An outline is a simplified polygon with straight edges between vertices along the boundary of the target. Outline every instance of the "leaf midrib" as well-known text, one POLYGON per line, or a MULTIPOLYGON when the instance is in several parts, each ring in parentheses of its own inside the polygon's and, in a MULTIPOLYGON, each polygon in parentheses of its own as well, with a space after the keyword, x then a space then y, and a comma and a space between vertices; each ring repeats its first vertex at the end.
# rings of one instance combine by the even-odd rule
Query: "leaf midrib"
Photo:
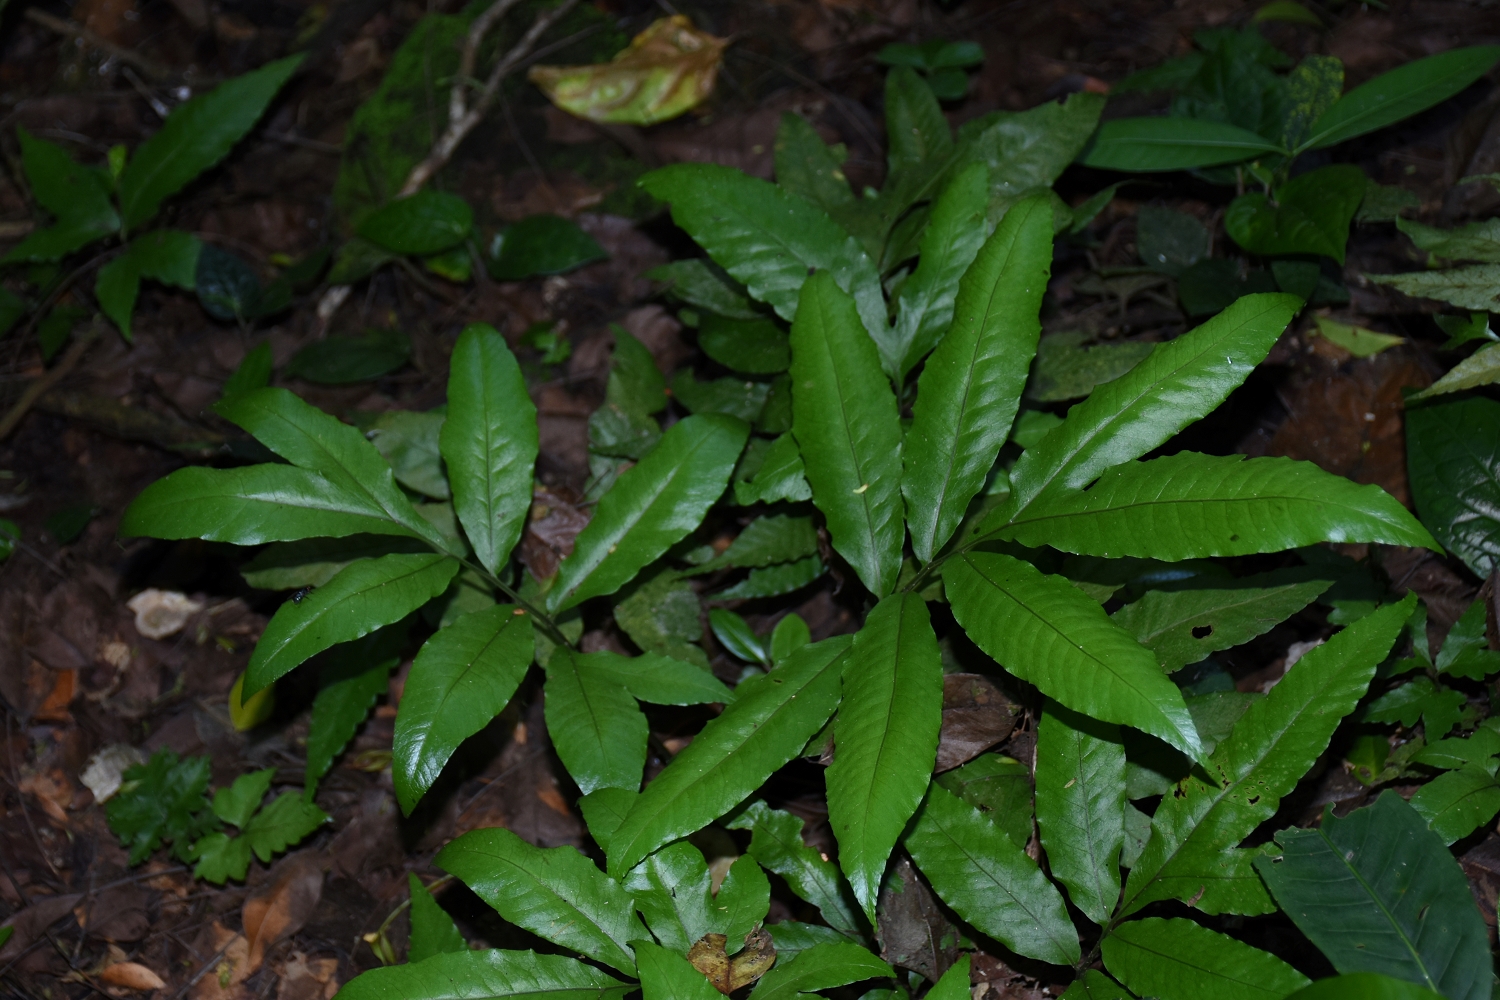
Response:
POLYGON ((444 688, 428 717, 428 724, 421 729, 415 741, 418 755, 423 751, 431 735, 434 722, 442 716, 442 710, 460 683, 476 671, 476 666, 489 650, 506 636, 514 620, 507 620, 484 643, 482 648, 476 652, 444 688))
POLYGON ((1119 939, 1139 951, 1155 957, 1167 963, 1175 963, 1195 969, 1204 974, 1244 987, 1251 988, 1273 1000, 1280 1000, 1285 994, 1272 990, 1268 990, 1258 982, 1225 973, 1191 961, 1181 952, 1166 952, 1129 938, 1119 939))
MULTIPOLYGON (((472 847, 467 849, 474 854, 491 859, 498 865, 506 865, 534 887, 543 890, 545 894, 576 914, 603 937, 618 953, 628 959, 629 955, 607 930, 574 902, 556 891, 553 887, 552 880, 563 884, 566 879, 547 880, 537 876, 504 854, 493 854, 479 848, 472 847)), ((539 860, 546 864, 546 858, 541 849, 535 849, 539 860)))
POLYGON ((438 553, 434 553, 429 556, 416 556, 430 560, 397 576, 387 577, 369 586, 340 595, 323 607, 315 609, 313 613, 294 625, 294 630, 289 631, 279 646, 275 647, 263 663, 272 662, 281 656, 284 651, 311 626, 326 619, 328 615, 347 604, 350 600, 367 597, 379 589, 406 581, 412 577, 430 570, 451 558, 438 553))
POLYGON ((1088 507, 1051 513, 1044 512, 1027 518, 1012 519, 1005 527, 1009 528, 1064 521, 1068 519, 1136 511, 1157 507, 1218 504, 1223 505, 1258 504, 1281 502, 1295 502, 1353 512, 1390 524, 1394 523, 1379 512, 1355 506, 1340 500, 1274 493, 1258 493, 1253 496, 1211 498, 1173 498, 1138 500, 1107 506, 1088 507))

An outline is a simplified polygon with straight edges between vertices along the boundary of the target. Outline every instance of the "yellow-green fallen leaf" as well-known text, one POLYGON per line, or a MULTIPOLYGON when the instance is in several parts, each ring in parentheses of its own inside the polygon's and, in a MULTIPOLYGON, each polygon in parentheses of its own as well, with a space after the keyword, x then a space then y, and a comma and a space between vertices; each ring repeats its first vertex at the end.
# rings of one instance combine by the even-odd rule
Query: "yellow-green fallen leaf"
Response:
POLYGON ((674 118, 702 102, 712 91, 727 40, 696 30, 687 16, 678 15, 659 19, 639 34, 609 63, 581 66, 534 66, 527 75, 558 107, 578 117, 602 123, 648 125, 674 118))
POLYGON ((1500 382, 1500 342, 1485 346, 1457 365, 1431 386, 1419 394, 1420 397, 1428 397, 1500 382))
POLYGON ((236 680, 229 694, 228 705, 231 722, 237 731, 247 731, 266 721, 270 716, 274 708, 274 685, 268 686, 253 695, 246 701, 242 700, 244 677, 243 672, 236 680))
POLYGON ((1380 333, 1366 328, 1339 322, 1319 316, 1316 321, 1320 334, 1331 342, 1343 348, 1356 357, 1362 358, 1372 356, 1403 342, 1403 338, 1393 335, 1380 333))

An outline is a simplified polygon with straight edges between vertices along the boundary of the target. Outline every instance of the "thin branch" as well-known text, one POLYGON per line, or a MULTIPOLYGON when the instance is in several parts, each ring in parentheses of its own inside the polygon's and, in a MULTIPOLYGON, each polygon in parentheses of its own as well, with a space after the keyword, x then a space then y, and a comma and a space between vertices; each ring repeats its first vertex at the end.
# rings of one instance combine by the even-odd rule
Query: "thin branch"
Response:
POLYGON ((172 75, 171 70, 156 61, 108 41, 82 25, 48 14, 36 7, 28 7, 23 14, 26 18, 47 29, 76 39, 123 62, 136 68, 149 77, 156 79, 166 79, 172 75))
POLYGON ((38 399, 72 371, 97 335, 99 325, 97 321, 86 331, 78 336, 58 364, 33 381, 26 389, 20 398, 0 422, 0 441, 8 436, 20 422, 38 399))

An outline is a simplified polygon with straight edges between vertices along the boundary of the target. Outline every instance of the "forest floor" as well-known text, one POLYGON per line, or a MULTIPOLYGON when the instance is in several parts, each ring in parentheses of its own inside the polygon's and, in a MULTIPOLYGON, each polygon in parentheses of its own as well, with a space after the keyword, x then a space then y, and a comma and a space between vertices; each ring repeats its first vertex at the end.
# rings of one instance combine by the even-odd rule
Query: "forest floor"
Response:
MULTIPOLYGON (((283 683, 273 723, 243 734, 230 723, 225 696, 282 595, 247 587, 227 546, 119 539, 120 514, 144 486, 188 461, 205 459, 237 432, 207 409, 252 344, 268 337, 278 367, 318 338, 376 327, 400 329, 411 338, 411 363, 391 375, 345 387, 282 379, 280 383, 338 416, 440 405, 457 330, 486 321, 507 335, 527 370, 541 425, 540 494, 523 545, 528 565, 547 567, 586 521, 587 417, 602 401, 614 322, 635 333, 666 373, 693 362, 697 348, 642 273, 690 249, 686 238, 630 188, 642 162, 717 161, 769 179, 776 122, 791 109, 851 150, 846 172, 857 190, 884 176, 880 46, 936 38, 976 40, 986 52, 968 96, 948 112, 954 124, 993 110, 1021 110, 1081 89, 1102 90, 1131 72, 1187 50, 1195 29, 1247 22, 1256 5, 1224 0, 965 0, 946 8, 924 0, 676 0, 701 28, 732 39, 716 96, 704 109, 664 125, 602 133, 526 97, 489 116, 443 174, 444 183, 475 205, 481 231, 544 211, 576 220, 610 257, 561 277, 456 285, 397 268, 377 273, 324 325, 309 294, 259 331, 212 320, 191 295, 148 285, 137 308, 133 343, 104 332, 0 445, 0 515, 18 523, 24 544, 0 570, 0 918, 18 931, 0 953, 0 993, 30 997, 129 996, 96 971, 127 957, 165 980, 162 998, 315 1000, 380 961, 365 941, 405 901, 408 872, 431 876, 434 850, 467 829, 501 825, 542 846, 583 842, 574 789, 551 755, 538 697, 526 697, 465 747, 463 766, 410 818, 395 808, 388 762, 403 670, 318 794, 333 822, 273 865, 254 864, 245 883, 211 886, 162 854, 133 869, 81 775, 92 755, 112 743, 210 756, 217 785, 252 767, 274 767, 299 783, 308 721, 295 675, 283 683), (141 635, 125 600, 147 586, 186 593, 201 606, 184 630, 158 641, 141 635), (519 338, 542 323, 567 336, 572 356, 550 368, 519 338)), ((0 9, 0 251, 26 235, 34 215, 17 175, 16 125, 95 160, 117 142, 134 147, 155 130, 177 89, 239 74, 312 39, 313 58, 233 156, 174 203, 171 224, 234 251, 263 270, 339 240, 331 198, 350 114, 378 83, 392 53, 428 9, 410 0, 82 0, 0 9)), ((1192 434, 1199 451, 1299 457, 1408 500, 1401 390, 1426 386, 1451 364, 1435 357, 1444 339, 1423 305, 1359 277, 1413 266, 1409 245, 1389 224, 1356 226, 1344 272, 1352 296, 1337 318, 1405 338, 1399 347, 1360 359, 1294 325, 1243 389, 1192 434)), ((1100 341, 1169 339, 1190 325, 1175 303, 1148 282, 1122 284, 1099 271, 1136 265, 1135 215, 1142 204, 1167 205, 1215 224, 1227 198, 1175 178, 1131 183, 1055 261, 1043 328, 1084 331, 1100 341)), ((1416 192, 1421 220, 1446 225, 1495 213, 1500 194, 1458 178, 1500 170, 1500 87, 1488 79, 1435 109, 1339 151, 1376 181, 1416 192)), ((1500 42, 1500 7, 1475 0, 1393 0, 1388 4, 1329 4, 1330 29, 1272 23, 1265 32, 1288 53, 1326 52, 1343 60, 1351 86, 1411 59, 1468 44, 1500 42)), ((1463 610, 1480 585, 1456 560, 1392 549, 1377 555, 1397 589, 1417 589, 1443 628, 1463 610)), ((1245 691, 1280 676, 1289 645, 1327 633, 1318 619, 1297 617, 1234 653, 1233 672, 1245 691)), ((502 946, 530 941, 456 884, 442 898, 470 938, 502 946)), ((8 409, 45 367, 32 335, 0 340, 0 409, 8 409)), ((858 601, 826 581, 798 608, 817 638, 854 629, 858 601)), ((1049 986, 995 962, 975 964, 976 1000, 1044 996, 1049 986)), ((1500 840, 1493 832, 1464 858, 1493 935, 1500 840)), ((1335 765, 1320 778, 1305 808, 1364 803, 1368 790, 1335 765)), ((632 34, 669 7, 638 0, 599 0, 632 34)), ((1056 188, 1075 203, 1109 183, 1103 174, 1074 166, 1056 188)), ((1032 734, 1023 728, 1002 751, 1027 761, 1032 734)), ((807 810, 812 841, 829 834, 807 810)), ((398 914, 387 930, 399 943, 405 919, 398 914)))

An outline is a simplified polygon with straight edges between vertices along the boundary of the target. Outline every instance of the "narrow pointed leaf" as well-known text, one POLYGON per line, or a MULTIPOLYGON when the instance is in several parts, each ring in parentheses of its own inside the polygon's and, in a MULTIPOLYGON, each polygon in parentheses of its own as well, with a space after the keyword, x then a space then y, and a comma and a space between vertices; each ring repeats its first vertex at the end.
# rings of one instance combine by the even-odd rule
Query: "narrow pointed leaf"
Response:
POLYGON ((600 501, 588 526, 577 536, 572 554, 562 561, 547 600, 549 610, 558 612, 593 597, 613 593, 699 525, 708 510, 724 491, 750 430, 737 418, 714 414, 690 416, 676 423, 642 460, 622 475, 600 501))
POLYGON ((623 824, 611 835, 609 869, 620 874, 629 870, 651 852, 671 840, 696 831, 736 805, 797 754, 830 717, 838 702, 840 661, 850 642, 845 636, 802 647, 770 673, 740 684, 735 701, 701 731, 643 791, 623 824))
POLYGON ((812 946, 785 964, 778 963, 775 968, 761 979, 751 994, 754 1000, 797 1000, 802 994, 863 981, 867 979, 892 977, 896 974, 889 965, 861 946, 851 943, 829 943, 812 946))
POLYGON ((791 335, 793 428, 816 505, 826 517, 834 549, 848 561, 868 589, 879 597, 891 592, 899 571, 904 533, 901 504, 901 435, 895 396, 882 372, 874 346, 859 326, 854 304, 827 273, 820 273, 807 280, 791 335))
POLYGON ((499 333, 485 324, 469 325, 459 337, 450 364, 447 416, 441 432, 440 447, 453 493, 454 510, 478 559, 490 572, 499 572, 520 535, 531 502, 533 469, 538 449, 536 414, 519 367, 499 333))
POLYGON ((1255 133, 1227 123, 1181 117, 1115 119, 1100 126, 1092 141, 1079 158, 1079 162, 1095 168, 1133 171, 1171 171, 1238 162, 1278 150, 1278 144, 1255 133))
POLYGON ((409 873, 411 936, 407 961, 415 963, 440 954, 468 952, 468 945, 452 918, 436 901, 414 872, 409 873))
POLYGON ((950 537, 982 485, 1010 431, 1040 334, 1038 311, 1047 282, 1052 254, 1052 207, 1047 198, 1038 195, 1011 208, 960 281, 952 328, 924 367, 904 455, 906 466, 902 486, 916 556, 928 562, 950 537))
POLYGON ((735 699, 735 693, 726 687, 704 668, 659 654, 649 652, 633 658, 605 651, 574 655, 591 673, 609 678, 622 685, 637 699, 654 704, 669 705, 688 705, 718 702, 727 704, 735 699))
POLYGON ((268 624, 255 649, 245 675, 245 695, 254 693, 311 657, 336 644, 356 639, 405 617, 445 590, 460 568, 459 562, 438 553, 405 555, 397 554, 355 562, 299 602, 285 601, 268 624))
POLYGON ((320 688, 313 702, 307 742, 304 778, 304 795, 310 801, 318 783, 367 717, 377 698, 387 690, 390 670, 399 662, 400 648, 406 637, 406 630, 400 625, 373 633, 361 640, 336 647, 330 651, 320 672, 320 688))
POLYGON ((674 950, 643 940, 633 943, 643 996, 643 1000, 720 1000, 721 995, 700 971, 674 950))
POLYGON ((1063 578, 1044 575, 1030 564, 1000 553, 971 552, 947 562, 942 577, 955 616, 971 639, 1007 670, 1068 708, 1103 721, 1132 726, 1164 740, 1195 759, 1201 755, 1201 744, 1179 689, 1163 674, 1153 655, 1110 619, 1096 602, 1063 578))
POLYGON ((975 808, 934 783, 905 838, 906 847, 937 895, 967 922, 1022 956, 1061 965, 1077 963, 1080 953, 1077 936, 1061 896, 1028 856, 975 808))
POLYGON ((1218 1000, 1279 1000, 1310 983, 1306 977, 1276 956, 1184 919, 1150 918, 1123 924, 1103 940, 1102 951, 1107 969, 1135 994, 1170 1000, 1196 1000, 1210 996, 1218 1000))
POLYGON ((648 731, 646 718, 624 686, 607 675, 592 671, 587 660, 561 647, 548 660, 545 710, 548 732, 564 765, 584 795, 603 787, 638 788, 646 758, 648 731))
POLYGON ((565 956, 536 954, 530 951, 463 951, 432 956, 424 961, 369 970, 352 980, 336 995, 342 1000, 621 1000, 638 986, 617 980, 593 966, 565 956))
POLYGON ((727 824, 732 829, 751 829, 752 837, 748 852, 760 865, 782 877, 797 896, 817 907, 832 931, 850 938, 859 938, 866 932, 860 917, 859 906, 838 867, 802 839, 803 820, 784 811, 772 809, 763 802, 757 801, 749 805, 727 824))
POLYGON ((843 697, 833 731, 837 753, 826 774, 829 819, 839 843, 839 862, 872 925, 885 865, 904 827, 921 802, 931 778, 942 717, 943 690, 941 657, 924 600, 914 594, 888 596, 871 612, 854 640, 844 666, 843 697))
POLYGON ((1191 899, 1202 912, 1267 913, 1275 908, 1251 865, 1253 852, 1236 846, 1262 823, 1274 815, 1279 804, 1324 751, 1341 719, 1353 710, 1410 615, 1416 595, 1384 607, 1349 626, 1299 659, 1265 698, 1253 703, 1215 750, 1209 768, 1213 784, 1192 776, 1164 799, 1152 821, 1152 833, 1128 879, 1120 912, 1127 915, 1158 899, 1191 899))
POLYGON ((462 742, 485 727, 509 701, 533 660, 534 641, 531 617, 511 605, 498 605, 461 616, 429 639, 416 656, 404 687, 395 725, 393 775, 397 798, 404 812, 409 813, 440 774, 444 765, 462 742))
POLYGON ((463 881, 507 920, 565 948, 572 949, 629 975, 635 972, 629 941, 646 938, 646 929, 635 915, 629 893, 570 845, 547 849, 532 846, 502 827, 472 830, 448 844, 436 857, 435 864, 463 881))
POLYGON ((1039 722, 1035 755, 1035 796, 1037 825, 1053 876, 1067 888, 1071 901, 1090 919, 1102 926, 1113 911, 1120 894, 1119 858, 1124 840, 1125 753, 1119 728, 1050 704, 1039 722))

